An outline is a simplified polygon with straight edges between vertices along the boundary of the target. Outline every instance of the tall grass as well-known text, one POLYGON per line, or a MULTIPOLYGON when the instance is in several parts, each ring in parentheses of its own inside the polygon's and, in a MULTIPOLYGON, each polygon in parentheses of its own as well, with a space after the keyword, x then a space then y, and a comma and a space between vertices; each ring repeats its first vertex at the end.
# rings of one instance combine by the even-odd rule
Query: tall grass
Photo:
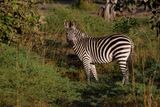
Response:
POLYGON ((33 53, 29 53, 22 49, 19 50, 18 55, 16 51, 16 48, 7 46, 3 44, 0 48, 1 52, 0 59, 0 89, 0 106, 15 106, 19 107, 30 106, 34 106, 41 107, 43 103, 46 107, 53 103, 53 104, 57 104, 62 101, 63 103, 60 104, 64 104, 73 100, 80 99, 79 95, 74 88, 75 86, 73 82, 69 81, 70 80, 64 77, 62 78, 57 72, 57 67, 49 65, 45 65, 41 63, 40 57, 36 55, 33 53), (17 64, 18 62, 18 66, 17 68, 17 64))
MULTIPOLYGON (((46 17, 48 23, 46 28, 48 29, 43 28, 45 29, 42 29, 49 32, 54 32, 59 31, 59 33, 62 33, 63 30, 64 31, 63 26, 64 20, 70 20, 75 21, 77 25, 82 31, 86 32, 90 35, 92 36, 93 35, 103 35, 107 33, 108 34, 112 32, 111 27, 111 23, 108 23, 103 20, 104 19, 97 17, 99 16, 89 15, 84 11, 82 10, 80 11, 74 8, 69 7, 65 8, 61 6, 62 7, 54 8, 49 10, 49 15, 47 16, 46 17), (96 23, 96 24, 93 23, 97 22, 96 23)), ((64 34, 64 32, 63 33, 64 34)))

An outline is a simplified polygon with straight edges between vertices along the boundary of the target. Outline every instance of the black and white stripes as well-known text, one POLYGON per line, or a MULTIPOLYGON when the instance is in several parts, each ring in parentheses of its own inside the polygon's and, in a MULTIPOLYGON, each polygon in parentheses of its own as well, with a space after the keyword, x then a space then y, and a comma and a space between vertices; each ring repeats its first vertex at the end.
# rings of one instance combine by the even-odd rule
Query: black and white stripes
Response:
POLYGON ((117 34, 109 36, 94 38, 96 37, 89 37, 85 34, 81 32, 79 31, 81 30, 76 29, 75 25, 71 22, 64 22, 67 34, 67 40, 72 46, 75 52, 83 63, 87 76, 88 81, 90 81, 91 72, 97 81, 98 79, 96 69, 94 64, 99 63, 108 63, 114 61, 112 60, 116 60, 118 63, 121 71, 123 75, 123 81, 122 79, 123 84, 127 83, 128 81, 128 63, 129 65, 128 61, 131 61, 131 55, 133 48, 133 44, 131 40, 127 37, 123 35, 117 34))

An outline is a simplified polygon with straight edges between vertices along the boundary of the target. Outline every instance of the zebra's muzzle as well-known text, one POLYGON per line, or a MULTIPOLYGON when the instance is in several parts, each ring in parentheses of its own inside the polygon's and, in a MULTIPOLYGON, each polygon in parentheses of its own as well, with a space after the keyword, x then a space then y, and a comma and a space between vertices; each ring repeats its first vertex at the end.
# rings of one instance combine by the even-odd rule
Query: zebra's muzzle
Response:
POLYGON ((67 42, 69 47, 73 47, 74 46, 74 42, 72 40, 68 40, 67 38, 67 42))

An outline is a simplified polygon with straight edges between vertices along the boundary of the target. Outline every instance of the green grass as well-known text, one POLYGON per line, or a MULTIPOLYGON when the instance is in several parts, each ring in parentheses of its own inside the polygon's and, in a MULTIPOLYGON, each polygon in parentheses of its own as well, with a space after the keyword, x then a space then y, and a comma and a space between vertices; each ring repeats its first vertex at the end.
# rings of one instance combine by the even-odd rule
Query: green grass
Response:
POLYGON ((70 20, 75 21, 78 27, 79 28, 83 31, 88 33, 88 34, 92 36, 92 35, 96 36, 100 35, 109 34, 112 32, 111 27, 112 26, 111 23, 108 23, 103 20, 104 19, 97 17, 99 16, 90 15, 86 12, 82 10, 74 9, 76 8, 66 7, 67 8, 61 7, 57 7, 59 8, 54 8, 49 10, 49 15, 47 16, 46 17, 48 24, 42 27, 42 30, 54 33, 60 33, 64 34, 64 28, 63 24, 65 20, 70 20), (96 25, 95 23, 96 21, 96 25))
POLYGON ((37 104, 38 103, 45 103, 46 105, 50 103, 56 104, 56 101, 63 101, 64 103, 79 99, 80 98, 79 94, 74 88, 75 86, 73 82, 66 78, 57 73, 57 67, 40 63, 41 62, 40 57, 35 54, 26 52, 25 50, 21 49, 16 53, 17 52, 16 48, 7 46, 2 44, 0 48, 1 53, 0 58, 0 88, 0 106, 22 106, 20 107, 28 106, 32 106, 37 104))

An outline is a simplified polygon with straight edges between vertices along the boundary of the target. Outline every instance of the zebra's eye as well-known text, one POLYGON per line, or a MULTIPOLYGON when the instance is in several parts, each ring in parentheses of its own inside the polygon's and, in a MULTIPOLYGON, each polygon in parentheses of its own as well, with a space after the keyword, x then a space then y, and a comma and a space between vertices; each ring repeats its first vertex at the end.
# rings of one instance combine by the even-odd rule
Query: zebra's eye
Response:
POLYGON ((76 32, 72 33, 75 35, 76 35, 76 32))

